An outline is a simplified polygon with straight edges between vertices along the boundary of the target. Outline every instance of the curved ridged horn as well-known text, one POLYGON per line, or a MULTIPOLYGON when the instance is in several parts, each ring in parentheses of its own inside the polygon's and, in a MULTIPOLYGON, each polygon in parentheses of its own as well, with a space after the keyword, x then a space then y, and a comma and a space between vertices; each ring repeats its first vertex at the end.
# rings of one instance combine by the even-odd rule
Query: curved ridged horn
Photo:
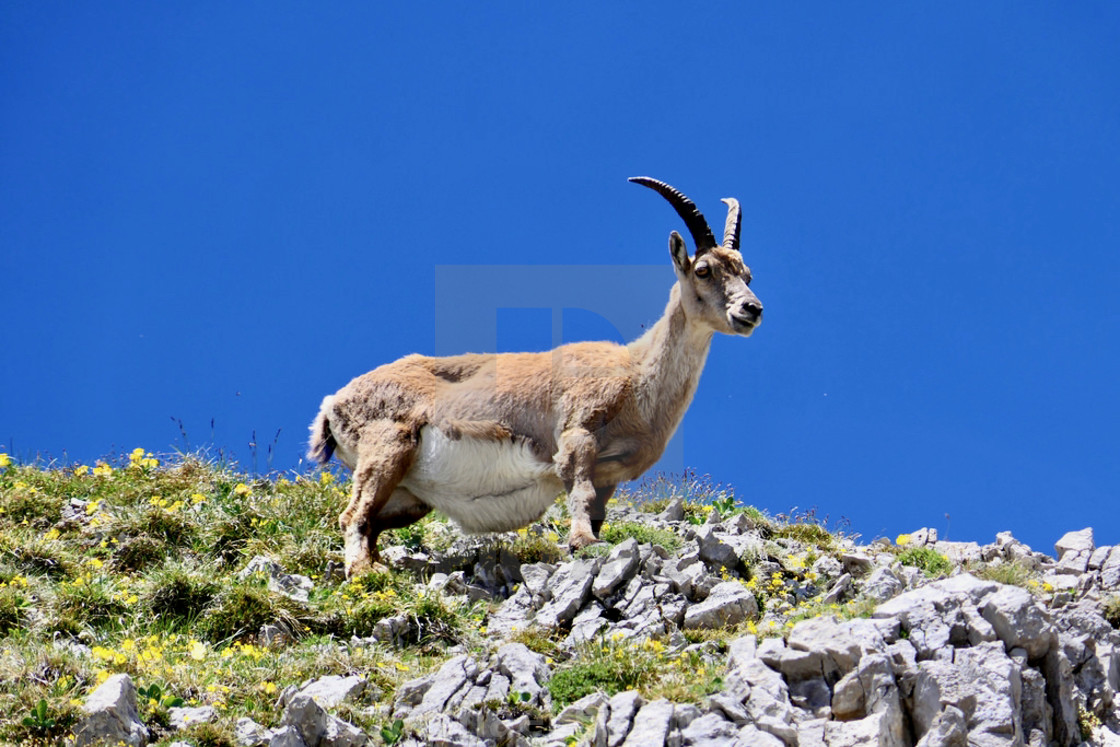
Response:
POLYGON ((717 246, 715 239, 707 222, 694 203, 679 191, 666 183, 649 177, 630 177, 629 181, 653 189, 662 195, 674 208, 685 223, 695 243, 697 256, 717 246))
POLYGON ((740 234, 741 224, 741 212, 739 202, 734 198, 723 198, 721 201, 727 204, 729 209, 726 221, 723 242, 723 247, 730 250, 739 251, 740 234))

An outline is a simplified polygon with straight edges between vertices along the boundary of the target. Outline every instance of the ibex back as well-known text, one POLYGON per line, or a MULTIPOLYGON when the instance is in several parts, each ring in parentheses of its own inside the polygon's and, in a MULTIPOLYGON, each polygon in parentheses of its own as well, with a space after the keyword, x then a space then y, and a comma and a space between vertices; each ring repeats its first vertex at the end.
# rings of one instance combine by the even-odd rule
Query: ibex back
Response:
POLYGON ((325 464, 334 452, 354 472, 352 498, 340 518, 348 577, 369 570, 378 559, 377 538, 383 530, 407 526, 437 508, 471 534, 519 529, 541 516, 562 492, 567 492, 571 523, 568 545, 575 549, 597 541, 607 502, 620 482, 638 478, 658 460, 693 397, 714 333, 749 336, 761 321, 762 305, 748 286, 752 278, 739 250, 740 210, 737 200, 727 197, 728 212, 722 244, 718 242, 694 203, 671 186, 644 176, 630 180, 656 190, 670 202, 687 226, 697 248, 692 258, 677 231, 670 234, 669 247, 677 280, 660 320, 630 345, 593 341, 564 345, 546 353, 468 354, 449 357, 408 356, 359 377, 325 400, 311 427, 309 458, 325 464))

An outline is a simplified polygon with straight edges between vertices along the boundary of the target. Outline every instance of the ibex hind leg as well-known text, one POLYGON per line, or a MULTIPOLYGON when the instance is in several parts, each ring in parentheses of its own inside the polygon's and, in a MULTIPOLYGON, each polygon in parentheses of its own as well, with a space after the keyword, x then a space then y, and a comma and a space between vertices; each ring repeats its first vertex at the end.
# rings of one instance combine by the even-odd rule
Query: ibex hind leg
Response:
POLYGON ((346 574, 349 577, 371 570, 378 557, 376 545, 377 535, 383 527, 376 520, 388 503, 411 465, 416 447, 411 431, 392 421, 375 421, 364 428, 358 451, 351 501, 338 520, 344 536, 346 574))
POLYGON ((370 556, 375 564, 380 560, 377 546, 378 536, 382 531, 406 527, 425 517, 432 509, 403 487, 398 487, 391 495, 389 499, 376 515, 367 516, 367 531, 365 537, 370 556))

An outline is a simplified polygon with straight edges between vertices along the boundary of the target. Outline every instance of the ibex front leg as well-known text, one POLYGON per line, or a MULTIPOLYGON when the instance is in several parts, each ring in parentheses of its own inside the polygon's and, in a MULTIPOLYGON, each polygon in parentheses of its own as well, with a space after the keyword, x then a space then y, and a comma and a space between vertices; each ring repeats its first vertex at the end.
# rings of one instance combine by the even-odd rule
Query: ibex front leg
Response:
POLYGON ((573 428, 563 432, 559 440, 559 449, 555 459, 560 476, 568 493, 568 505, 571 518, 571 527, 567 544, 575 551, 597 541, 592 522, 594 518, 601 526, 601 509, 596 510, 599 502, 597 491, 592 481, 598 449, 597 441, 590 432, 582 428, 573 428))

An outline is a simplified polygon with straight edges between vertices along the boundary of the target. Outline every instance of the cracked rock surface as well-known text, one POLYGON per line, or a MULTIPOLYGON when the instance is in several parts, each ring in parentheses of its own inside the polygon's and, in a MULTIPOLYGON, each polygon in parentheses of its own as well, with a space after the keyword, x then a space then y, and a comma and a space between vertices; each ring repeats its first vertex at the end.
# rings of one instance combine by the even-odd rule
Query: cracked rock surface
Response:
MULTIPOLYGON (((236 724, 238 745, 348 747, 383 742, 338 715, 348 709, 377 709, 386 724, 401 720, 400 745, 592 745, 596 747, 753 745, 837 747, 850 745, 1024 747, 1120 744, 1120 635, 1109 621, 1108 600, 1120 590, 1120 548, 1095 546, 1092 529, 1070 532, 1057 543, 1054 557, 1033 550, 1004 532, 989 544, 945 542, 928 528, 912 533, 908 545, 948 558, 951 570, 934 578, 900 562, 899 549, 842 538, 825 548, 791 537, 776 537, 744 514, 689 524, 681 506, 672 502, 660 515, 613 507, 611 517, 671 531, 683 541, 673 551, 631 538, 596 553, 530 564, 476 539, 456 540, 448 551, 385 552, 382 558, 450 599, 490 602, 483 647, 456 649, 427 673, 382 694, 362 673, 313 679, 284 691, 277 701, 279 728, 267 729, 246 718, 236 724), (674 700, 650 686, 602 688, 568 703, 555 702, 551 682, 574 658, 604 640, 621 647, 652 645, 720 674, 715 686, 674 700), (1026 587, 990 581, 1011 565, 1032 574, 1026 587), (521 632, 547 639, 557 659, 527 646, 521 632)), ((78 746, 108 740, 145 745, 150 734, 137 714, 135 686, 127 675, 114 675, 90 696, 74 733, 78 746)), ((314 589, 309 578, 290 575, 267 559, 254 558, 244 572, 263 572, 278 593, 303 596, 314 589)), ((394 646, 408 620, 386 617, 358 645, 394 646)), ((197 723, 213 715, 182 712, 175 717, 197 723)))

